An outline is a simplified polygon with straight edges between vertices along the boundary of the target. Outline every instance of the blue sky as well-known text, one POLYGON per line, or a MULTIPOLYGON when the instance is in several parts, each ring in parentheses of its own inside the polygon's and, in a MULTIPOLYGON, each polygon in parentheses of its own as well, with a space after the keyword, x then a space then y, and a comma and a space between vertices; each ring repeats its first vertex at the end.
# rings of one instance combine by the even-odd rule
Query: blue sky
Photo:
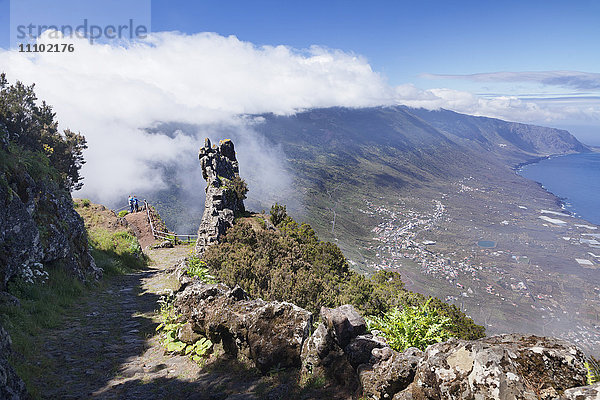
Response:
POLYGON ((420 73, 457 74, 502 71, 570 70, 593 72, 600 64, 600 1, 522 1, 431 1, 309 1, 293 2, 271 1, 206 1, 158 0, 152 2, 152 30, 178 30, 189 33, 207 31, 236 36, 256 44, 285 45, 301 48, 316 44, 358 53, 367 57, 374 69, 385 74, 393 85, 410 82, 421 83, 420 73))
MULTIPOLYGON (((315 45, 334 51, 338 49, 346 54, 364 57, 374 72, 380 75, 390 87, 403 86, 402 94, 411 91, 402 85, 414 85, 419 91, 415 96, 421 100, 428 97, 443 97, 443 101, 434 104, 464 112, 568 128, 588 142, 600 143, 600 10, 600 1, 590 0, 560 1, 551 0, 459 1, 301 1, 208 1, 152 0, 151 5, 151 25, 154 32, 177 31, 187 35, 203 32, 214 32, 222 36, 232 35, 257 47, 283 45, 299 50, 315 45), (548 122, 548 115, 560 113, 566 114, 548 122), (466 92, 475 96, 465 105, 466 92), (508 107, 515 112, 501 112, 498 107, 508 107), (543 109, 545 113, 534 113, 536 107, 543 109), (477 99, 483 99, 484 105, 476 105, 477 99), (520 101, 528 103, 514 105, 520 101)), ((9 0, 0 0, 0 47, 7 48, 9 41, 9 0)), ((61 13, 60 6, 75 0, 58 0, 52 3, 36 0, 53 8, 33 7, 31 13, 44 17, 61 13)), ((109 3, 97 1, 82 2, 77 5, 92 16, 98 15, 97 6, 109 3)), ((118 4, 128 5, 135 8, 135 0, 120 0, 118 4)), ((190 47, 187 52, 193 53, 198 50, 190 47)))
MULTIPOLYGON (((400 84, 408 82, 427 83, 418 76, 423 73, 448 74, 467 74, 500 71, 523 71, 568 70, 595 72, 600 64, 600 2, 592 0, 560 1, 553 0, 535 1, 468 1, 351 1, 251 1, 244 0, 224 1, 154 0, 152 4, 152 31, 167 31, 176 30, 187 33, 214 32, 224 35, 235 35, 242 40, 259 45, 286 45, 298 48, 305 48, 315 44, 357 53, 366 57, 374 69, 386 75, 392 84, 400 84)), ((0 48, 8 45, 9 0, 0 0, 0 48)), ((89 1, 89 10, 96 8, 99 1, 89 1)))

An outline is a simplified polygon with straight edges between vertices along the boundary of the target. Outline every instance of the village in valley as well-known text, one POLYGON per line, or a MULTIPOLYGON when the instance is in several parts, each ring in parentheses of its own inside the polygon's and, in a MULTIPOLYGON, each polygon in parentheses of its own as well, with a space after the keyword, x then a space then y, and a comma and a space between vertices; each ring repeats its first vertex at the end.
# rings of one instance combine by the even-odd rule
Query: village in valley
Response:
POLYGON ((358 211, 373 219, 370 270, 392 270, 400 272, 408 289, 442 298, 458 307, 477 322, 485 325, 489 334, 526 329, 541 335, 555 335, 576 343, 586 349, 600 349, 600 286, 598 279, 586 281, 585 275, 600 273, 600 246, 598 228, 565 212, 549 210, 529 204, 511 204, 492 190, 480 187, 471 176, 450 184, 446 193, 439 193, 438 199, 426 200, 417 196, 399 198, 395 205, 368 199, 358 211), (476 215, 465 212, 465 203, 481 211, 476 215), (573 275, 572 287, 562 284, 565 275, 573 275), (547 268, 550 260, 555 264, 547 268))

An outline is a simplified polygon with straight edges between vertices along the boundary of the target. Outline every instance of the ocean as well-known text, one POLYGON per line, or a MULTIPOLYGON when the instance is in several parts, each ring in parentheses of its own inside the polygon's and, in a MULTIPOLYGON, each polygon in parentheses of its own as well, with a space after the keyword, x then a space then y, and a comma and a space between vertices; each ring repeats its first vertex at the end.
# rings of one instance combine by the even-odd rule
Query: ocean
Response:
POLYGON ((565 204, 565 209, 590 222, 600 225, 600 153, 589 153, 587 154, 576 154, 552 157, 536 163, 525 165, 519 169, 519 174, 542 184, 545 189, 562 199, 565 204))

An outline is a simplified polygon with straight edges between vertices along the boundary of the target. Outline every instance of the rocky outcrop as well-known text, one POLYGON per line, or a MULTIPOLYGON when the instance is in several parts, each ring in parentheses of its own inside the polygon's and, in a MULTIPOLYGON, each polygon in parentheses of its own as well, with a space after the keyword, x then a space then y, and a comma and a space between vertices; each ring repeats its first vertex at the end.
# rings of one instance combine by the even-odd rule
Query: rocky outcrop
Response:
POLYGON ((196 245, 196 252, 201 256, 207 247, 218 241, 225 232, 232 224, 236 215, 245 211, 243 201, 231 184, 239 177, 239 168, 235 153, 233 142, 229 140, 222 140, 218 146, 212 146, 210 140, 206 137, 204 147, 200 148, 199 155, 203 177, 207 181, 205 207, 201 223, 198 232, 198 237, 196 245))
POLYGON ((82 218, 74 209, 70 194, 59 187, 51 181, 36 181, 25 171, 0 174, 0 291, 5 290, 8 281, 19 276, 26 280, 44 276, 48 267, 58 267, 68 270, 83 281, 98 279, 102 272, 96 265, 89 252, 87 235, 82 218))
POLYGON ((11 353, 11 341, 7 332, 0 326, 0 399, 13 400, 25 399, 28 398, 24 383, 17 375, 8 362, 8 358, 11 353))
POLYGON ((185 261, 174 270, 183 286, 175 296, 174 307, 185 323, 178 335, 182 341, 191 342, 197 339, 199 334, 207 336, 226 353, 250 360, 264 373, 275 367, 300 367, 301 377, 307 381, 312 378, 322 379, 341 388, 344 392, 370 399, 418 400, 465 399, 534 400, 597 399, 598 386, 582 387, 586 382, 585 356, 577 347, 559 339, 515 334, 495 336, 472 341, 454 339, 430 346, 424 351, 412 347, 402 352, 393 351, 383 338, 367 331, 366 322, 350 304, 333 309, 322 307, 321 322, 309 337, 312 316, 308 311, 287 302, 252 300, 240 287, 230 288, 221 284, 206 284, 181 272, 185 266, 185 261))
POLYGON ((268 302, 258 299, 253 300, 239 287, 231 289, 221 284, 205 284, 196 279, 186 285, 176 296, 174 303, 177 311, 189 325, 184 335, 192 337, 194 333, 200 333, 210 338, 213 342, 221 345, 225 353, 249 359, 264 373, 275 367, 299 367, 302 346, 309 335, 312 322, 311 313, 291 303, 274 301, 268 302))
POLYGON ((570 389, 586 384, 586 372, 583 353, 577 347, 558 339, 519 335, 502 335, 471 341, 453 339, 429 347, 423 352, 412 347, 401 353, 390 348, 383 338, 365 332, 364 321, 351 306, 346 305, 335 309, 322 309, 321 315, 323 322, 306 342, 302 352, 302 375, 307 376, 322 376, 348 388, 359 387, 363 397, 371 399, 499 399, 503 400, 530 399, 558 399, 564 397, 582 399, 594 397, 573 397, 576 393, 590 396, 595 393, 597 387, 570 389))
POLYGON ((600 400, 600 383, 596 383, 596 384, 588 386, 574 388, 566 390, 563 397, 566 400, 600 400))
POLYGON ((584 354, 576 347, 559 339, 512 334, 495 336, 474 341, 452 340, 431 346, 425 352, 423 359, 419 362, 413 383, 404 391, 397 395, 393 399, 463 399, 467 398, 514 399, 558 399, 567 389, 586 384, 586 370, 584 366, 584 354))
POLYGON ((401 353, 394 351, 388 347, 383 347, 372 352, 372 356, 370 360, 358 368, 359 377, 364 395, 373 399, 386 399, 391 398, 397 393, 405 389, 413 382, 418 365, 423 357, 423 352, 415 348, 410 348, 401 353))

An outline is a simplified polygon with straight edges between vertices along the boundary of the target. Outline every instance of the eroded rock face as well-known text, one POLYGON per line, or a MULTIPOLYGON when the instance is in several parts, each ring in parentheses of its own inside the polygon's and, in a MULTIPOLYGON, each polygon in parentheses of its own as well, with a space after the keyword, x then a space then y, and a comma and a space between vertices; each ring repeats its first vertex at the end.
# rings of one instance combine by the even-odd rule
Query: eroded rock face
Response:
POLYGON ((596 383, 596 384, 588 386, 574 388, 566 390, 563 397, 566 400, 600 400, 600 383, 596 383))
POLYGON ((354 337, 366 333, 366 322, 354 308, 352 305, 343 305, 334 309, 330 309, 325 307, 321 307, 321 316, 327 328, 340 347, 343 348, 347 346, 354 337))
POLYGON ((372 349, 388 345, 381 338, 374 338, 371 334, 366 335, 366 323, 352 305, 344 305, 333 309, 321 307, 321 317, 323 321, 307 341, 302 351, 302 369, 301 373, 305 378, 314 377, 324 377, 341 385, 352 391, 358 388, 359 382, 356 370, 357 366, 370 360, 372 349))
POLYGON ((70 194, 50 182, 37 182, 23 171, 6 177, 6 184, 0 181, 0 291, 4 290, 8 281, 15 277, 20 276, 26 279, 50 267, 58 267, 68 270, 83 281, 98 279, 103 272, 96 265, 89 252, 87 236, 82 218, 74 209, 70 194))
POLYGON ((13 400, 25 399, 28 398, 24 383, 17 375, 13 369, 9 364, 7 359, 11 352, 11 341, 7 332, 0 326, 0 399, 13 400))
POLYGON ((365 363, 358 367, 358 372, 364 396, 374 399, 391 399, 397 393, 407 388, 413 381, 419 363, 423 357, 423 352, 415 348, 410 348, 402 353, 395 351, 388 347, 375 349, 372 352, 372 358, 370 363, 365 363))
POLYGON ((495 336, 474 341, 456 340, 456 339, 430 346, 418 366, 413 383, 404 391, 397 395, 394 399, 498 399, 504 400, 523 399, 555 399, 560 397, 566 389, 586 384, 586 370, 584 366, 584 354, 576 347, 560 339, 512 334, 495 336))
POLYGON ((301 373, 305 378, 314 377, 325 377, 329 382, 334 382, 347 388, 352 391, 358 387, 358 378, 354 369, 343 351, 334 339, 330 332, 325 325, 321 323, 307 341, 303 347, 301 356, 302 360, 302 369, 301 373))
POLYGON ((309 335, 312 322, 311 313, 291 303, 274 301, 267 302, 260 299, 250 300, 245 292, 239 287, 230 290, 226 285, 205 284, 196 280, 188 284, 176 297, 174 305, 183 318, 190 323, 193 331, 206 335, 215 343, 221 343, 225 352, 234 355, 242 355, 253 361, 263 373, 274 367, 299 367, 302 347, 309 335))
POLYGON ((196 252, 201 256, 207 247, 217 242, 220 238, 233 223, 236 214, 244 212, 243 200, 231 189, 229 183, 235 178, 239 178, 239 168, 235 153, 233 142, 229 140, 221 141, 218 147, 212 146, 210 140, 206 138, 204 147, 200 148, 199 155, 203 177, 207 181, 205 207, 201 223, 198 232, 198 237, 196 245, 196 252))

